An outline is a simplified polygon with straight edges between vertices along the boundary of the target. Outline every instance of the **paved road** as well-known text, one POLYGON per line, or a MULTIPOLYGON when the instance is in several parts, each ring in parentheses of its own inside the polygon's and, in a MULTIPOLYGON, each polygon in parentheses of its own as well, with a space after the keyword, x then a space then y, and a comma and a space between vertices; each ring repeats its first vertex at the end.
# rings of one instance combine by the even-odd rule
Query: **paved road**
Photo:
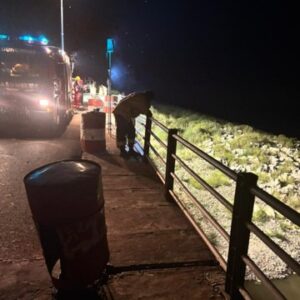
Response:
POLYGON ((26 260, 42 259, 42 254, 26 197, 23 181, 23 177, 30 171, 45 164, 59 160, 81 158, 81 153, 79 139, 79 115, 75 115, 65 132, 59 138, 52 138, 30 137, 25 131, 21 133, 8 136, 2 133, 0 136, 0 262, 10 262, 14 263, 26 260))

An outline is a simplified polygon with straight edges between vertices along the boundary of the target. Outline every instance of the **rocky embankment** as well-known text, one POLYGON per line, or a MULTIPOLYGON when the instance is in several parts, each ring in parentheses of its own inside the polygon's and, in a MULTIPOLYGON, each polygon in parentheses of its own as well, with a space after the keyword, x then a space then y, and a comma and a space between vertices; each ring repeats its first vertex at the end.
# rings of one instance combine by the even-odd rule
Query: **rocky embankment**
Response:
MULTIPOLYGON (((170 128, 180 128, 180 135, 202 150, 218 160, 236 172, 251 172, 258 175, 258 186, 298 212, 300 212, 300 140, 282 135, 274 135, 259 131, 249 126, 233 124, 185 111, 173 110, 174 114, 164 114, 159 111, 155 111, 155 117, 170 128)), ((252 221, 276 243, 300 263, 300 228, 289 221, 275 210, 256 198, 252 221)), ((212 167, 182 147, 177 149, 177 155, 183 159, 197 174, 203 178, 231 203, 233 203, 235 184, 222 174, 212 173, 212 167)), ((231 215, 211 194, 203 189, 198 182, 183 170, 177 167, 176 173, 203 206, 209 211, 228 233, 230 233, 231 215)), ((254 261, 265 273, 270 278, 283 278, 291 274, 291 270, 270 250, 255 236, 251 235, 249 255, 254 261)), ((193 216, 205 230, 211 241, 215 244, 227 261, 228 243, 210 226, 197 207, 191 203, 179 186, 175 187, 193 216)), ((254 275, 248 271, 247 279, 255 279, 254 275)), ((159 166, 163 173, 165 167, 159 166)))

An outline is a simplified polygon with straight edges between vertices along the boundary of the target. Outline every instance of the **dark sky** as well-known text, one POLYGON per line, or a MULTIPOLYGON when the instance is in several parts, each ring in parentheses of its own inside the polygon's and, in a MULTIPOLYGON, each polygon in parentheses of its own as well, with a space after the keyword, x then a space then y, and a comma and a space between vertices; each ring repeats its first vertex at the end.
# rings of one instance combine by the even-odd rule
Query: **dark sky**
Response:
MULTIPOLYGON (((64 0, 65 14, 65 38, 66 50, 70 53, 77 53, 78 63, 76 70, 78 75, 92 77, 100 83, 105 83, 107 75, 107 66, 105 52, 105 42, 107 37, 113 37, 116 42, 116 50, 113 56, 113 69, 119 70, 119 74, 114 73, 113 88, 127 93, 136 90, 151 89, 155 91, 157 101, 171 103, 231 120, 249 123, 264 129, 299 136, 299 119, 296 105, 299 100, 299 23, 296 8, 283 1, 232 1, 191 0, 64 0)), ((0 31, 11 33, 44 33, 49 36, 52 44, 60 45, 60 0, 10 0, 0 4, 0 31)))

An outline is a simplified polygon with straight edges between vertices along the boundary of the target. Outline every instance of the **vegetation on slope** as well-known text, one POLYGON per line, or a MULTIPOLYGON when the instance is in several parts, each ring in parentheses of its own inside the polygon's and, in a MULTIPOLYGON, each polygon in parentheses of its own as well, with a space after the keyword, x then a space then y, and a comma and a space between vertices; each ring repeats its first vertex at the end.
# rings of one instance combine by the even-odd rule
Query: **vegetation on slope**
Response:
MULTIPOLYGON (((300 208, 299 194, 300 190, 300 141, 283 135, 273 135, 255 129, 247 125, 235 124, 171 106, 157 106, 152 109, 153 117, 169 128, 177 128, 182 137, 236 172, 252 172, 258 175, 258 185, 266 191, 299 212, 300 208)), ((286 220, 269 206, 257 200, 254 208, 253 221, 271 238, 297 260, 300 261, 300 251, 299 228, 290 222, 286 220)), ((202 178, 213 187, 230 202, 233 203, 235 184, 232 180, 182 145, 178 142, 176 155, 180 158, 202 178)), ((176 162, 176 174, 193 194, 204 208, 209 211, 228 233, 230 233, 231 215, 223 206, 176 162)), ((263 253, 260 249, 264 247, 255 237, 250 240, 250 253, 255 262, 272 278, 285 277, 289 272, 284 264, 266 249, 263 253)), ((195 220, 199 223, 213 243, 218 247, 223 256, 227 256, 228 243, 224 242, 222 236, 209 225, 195 204, 191 202, 182 189, 175 181, 174 191, 183 199, 185 206, 189 209, 195 220)), ((166 161, 166 151, 163 146, 152 137, 151 143, 162 158, 166 161)), ((152 130, 165 144, 167 140, 167 134, 153 123, 152 130)), ((153 152, 149 152, 163 177, 165 172, 165 166, 156 156, 153 152)))
MULTIPOLYGON (((300 145, 300 141, 283 135, 274 135, 259 131, 247 125, 240 125, 213 118, 173 107, 167 106, 160 106, 153 109, 154 117, 169 128, 178 128, 181 136, 231 169, 238 172, 243 171, 255 173, 259 177, 258 181, 258 185, 265 190, 299 212, 300 208, 299 194, 300 188, 300 157, 299 153, 300 145)), ((214 187, 225 184, 228 182, 222 174, 217 173, 209 176, 211 182, 214 187)), ((178 155, 188 161, 193 161, 195 157, 188 149, 180 147, 178 153, 178 155)), ((160 137, 164 138, 163 134, 159 134, 160 137)))

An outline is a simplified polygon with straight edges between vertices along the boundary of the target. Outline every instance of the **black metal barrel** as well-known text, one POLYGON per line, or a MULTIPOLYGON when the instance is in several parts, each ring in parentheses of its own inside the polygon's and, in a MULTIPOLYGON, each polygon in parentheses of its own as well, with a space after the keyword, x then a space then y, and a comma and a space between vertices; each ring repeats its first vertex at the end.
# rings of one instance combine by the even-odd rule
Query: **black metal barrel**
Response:
POLYGON ((96 163, 84 160, 76 161, 62 161, 43 166, 27 174, 24 179, 27 195, 33 218, 35 222, 41 243, 47 267, 55 287, 64 289, 83 288, 99 278, 106 266, 109 259, 109 252, 107 240, 104 210, 104 202, 101 175, 101 167, 96 163), (55 278, 52 274, 53 269, 58 260, 60 260, 61 272, 59 278, 55 278))

